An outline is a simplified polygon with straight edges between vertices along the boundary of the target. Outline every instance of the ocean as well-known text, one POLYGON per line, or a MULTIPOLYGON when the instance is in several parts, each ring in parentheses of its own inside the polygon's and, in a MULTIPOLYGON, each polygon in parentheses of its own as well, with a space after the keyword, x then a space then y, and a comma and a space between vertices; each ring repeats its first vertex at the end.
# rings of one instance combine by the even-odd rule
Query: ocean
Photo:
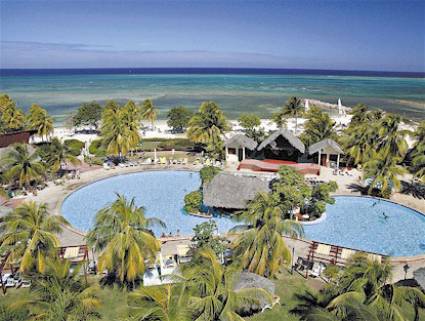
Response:
POLYGON ((173 107, 182 105, 194 110, 198 108, 202 101, 213 100, 219 104, 229 118, 234 119, 243 112, 254 112, 265 119, 281 107, 291 95, 334 103, 341 97, 344 106, 353 106, 358 103, 363 103, 372 108, 379 108, 391 112, 396 112, 412 119, 425 119, 425 73, 407 73, 348 71, 273 69, 177 68, 122 68, 120 69, 0 69, 0 92, 8 94, 26 111, 33 102, 42 105, 53 115, 56 122, 61 123, 82 103, 95 100, 101 103, 111 98, 121 102, 131 99, 138 101, 148 98, 154 99, 154 104, 160 109, 159 118, 166 118, 167 111, 173 107))

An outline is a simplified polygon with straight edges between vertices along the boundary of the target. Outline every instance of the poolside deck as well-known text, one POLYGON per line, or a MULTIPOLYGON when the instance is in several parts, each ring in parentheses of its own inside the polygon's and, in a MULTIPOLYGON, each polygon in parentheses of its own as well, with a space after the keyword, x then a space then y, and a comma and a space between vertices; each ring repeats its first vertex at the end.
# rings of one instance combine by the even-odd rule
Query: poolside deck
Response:
POLYGON ((238 167, 238 170, 245 169, 258 172, 278 172, 279 168, 284 165, 294 168, 298 172, 303 175, 307 174, 316 175, 320 175, 320 167, 318 164, 306 163, 298 163, 290 161, 285 161, 268 159, 262 160, 250 159, 246 159, 241 161, 238 167))

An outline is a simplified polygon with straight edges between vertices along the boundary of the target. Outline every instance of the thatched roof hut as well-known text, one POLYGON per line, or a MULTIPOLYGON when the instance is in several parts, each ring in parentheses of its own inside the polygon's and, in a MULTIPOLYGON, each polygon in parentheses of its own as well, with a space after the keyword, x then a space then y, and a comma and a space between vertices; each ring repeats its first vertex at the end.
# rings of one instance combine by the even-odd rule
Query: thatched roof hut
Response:
POLYGON ((276 131, 267 138, 259 145, 258 150, 259 151, 260 151, 266 147, 269 146, 273 149, 278 149, 279 147, 277 143, 278 138, 282 138, 289 142, 289 144, 303 154, 305 151, 305 147, 301 140, 289 131, 289 130, 283 128, 281 129, 276 131))
POLYGON ((268 291, 272 294, 276 293, 275 292, 275 284, 270 280, 266 278, 256 274, 249 272, 242 272, 240 275, 239 280, 235 283, 234 290, 237 290, 247 288, 260 288, 268 291))
POLYGON ((263 298, 259 302, 259 306, 253 305, 250 309, 259 310, 263 311, 268 308, 272 308, 273 305, 279 302, 279 298, 275 294, 275 284, 270 280, 266 278, 256 274, 249 272, 245 271, 239 274, 239 278, 236 282, 234 286, 234 290, 248 289, 249 288, 263 289, 269 292, 273 297, 273 302, 269 302, 263 298))
POLYGON ((250 138, 242 134, 237 134, 227 139, 224 143, 225 147, 238 149, 239 148, 246 148, 250 150, 254 150, 257 146, 257 142, 250 138))
POLYGON ((309 145, 308 151, 310 155, 320 152, 326 154, 332 154, 336 155, 340 154, 344 154, 343 150, 342 149, 338 143, 331 139, 324 139, 310 146, 309 145))
POLYGON ((203 190, 204 204, 209 207, 228 209, 233 209, 237 210, 246 208, 248 202, 253 199, 260 192, 270 192, 270 178, 261 178, 257 176, 223 172, 216 175, 212 180, 212 181, 205 185, 203 190))

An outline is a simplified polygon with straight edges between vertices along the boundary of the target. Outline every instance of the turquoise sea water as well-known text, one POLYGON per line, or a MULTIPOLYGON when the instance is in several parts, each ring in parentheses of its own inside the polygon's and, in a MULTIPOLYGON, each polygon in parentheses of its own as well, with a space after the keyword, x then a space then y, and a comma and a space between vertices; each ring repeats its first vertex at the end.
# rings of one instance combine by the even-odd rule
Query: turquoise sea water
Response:
POLYGON ((425 118, 425 78, 417 78, 333 75, 319 74, 314 75, 298 74, 193 74, 187 72, 167 74, 156 73, 148 74, 144 73, 136 74, 127 72, 119 73, 60 73, 48 74, 35 72, 26 74, 2 74, 0 82, 0 91, 9 94, 23 109, 28 109, 31 103, 37 103, 47 108, 60 122, 83 102, 94 100, 101 102, 110 99, 122 101, 129 99, 138 101, 151 97, 160 110, 160 118, 165 118, 167 110, 174 106, 182 105, 195 109, 203 100, 213 100, 218 102, 229 118, 236 118, 241 112, 255 112, 264 117, 268 117, 282 105, 289 96, 295 95, 335 103, 341 97, 343 104, 349 106, 362 102, 373 108, 381 108, 388 111, 395 111, 412 118, 425 118))

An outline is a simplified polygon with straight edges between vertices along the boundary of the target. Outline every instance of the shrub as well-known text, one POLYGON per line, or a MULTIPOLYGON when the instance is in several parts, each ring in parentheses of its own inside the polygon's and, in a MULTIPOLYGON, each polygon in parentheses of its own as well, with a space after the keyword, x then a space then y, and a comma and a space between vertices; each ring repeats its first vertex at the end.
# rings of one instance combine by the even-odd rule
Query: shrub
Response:
POLYGON ((98 156, 106 156, 106 150, 102 145, 102 140, 100 139, 96 139, 98 140, 93 140, 89 147, 89 151, 91 155, 92 154, 98 156))
POLYGON ((335 280, 338 275, 340 271, 339 267, 335 265, 331 264, 328 264, 323 272, 323 275, 327 278, 331 280, 335 280))
POLYGON ((221 170, 220 168, 212 166, 205 166, 207 167, 203 167, 200 171, 200 175, 202 182, 202 184, 206 184, 210 182, 216 174, 218 174, 221 170))
POLYGON ((69 139, 64 141, 64 145, 68 147, 70 151, 73 156, 77 156, 80 155, 81 151, 85 144, 81 141, 76 139, 69 139))
POLYGON ((201 191, 193 191, 186 195, 184 199, 184 204, 185 202, 184 209, 189 213, 198 213, 201 209, 203 201, 203 196, 201 191))

